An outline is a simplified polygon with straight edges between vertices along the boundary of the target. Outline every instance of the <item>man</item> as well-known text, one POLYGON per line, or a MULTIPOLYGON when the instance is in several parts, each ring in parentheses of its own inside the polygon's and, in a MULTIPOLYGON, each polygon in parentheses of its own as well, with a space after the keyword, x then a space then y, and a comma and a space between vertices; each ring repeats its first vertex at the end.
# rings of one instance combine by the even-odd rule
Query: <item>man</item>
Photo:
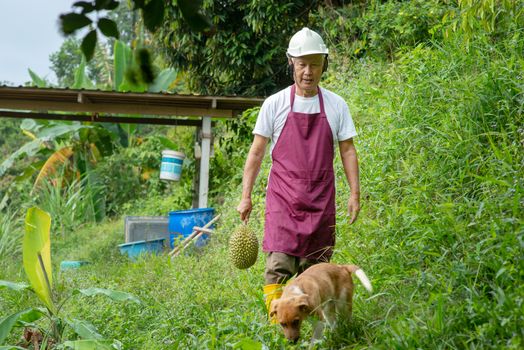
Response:
POLYGON ((351 216, 350 223, 354 223, 360 210, 360 194, 357 153, 352 140, 356 133, 347 103, 339 96, 318 86, 323 72, 327 69, 328 50, 319 34, 304 27, 291 38, 287 52, 288 62, 295 84, 267 98, 261 108, 254 130, 254 140, 249 152, 244 169, 242 198, 237 208, 241 219, 247 223, 252 210, 251 193, 263 159, 267 143, 271 140, 272 165, 267 188, 263 250, 268 253, 266 263, 264 292, 268 309, 272 300, 280 296, 283 283, 292 276, 300 273, 313 264, 330 259, 335 241, 335 186, 333 165, 334 155, 334 142, 338 142, 342 162, 351 191, 347 209, 351 216))

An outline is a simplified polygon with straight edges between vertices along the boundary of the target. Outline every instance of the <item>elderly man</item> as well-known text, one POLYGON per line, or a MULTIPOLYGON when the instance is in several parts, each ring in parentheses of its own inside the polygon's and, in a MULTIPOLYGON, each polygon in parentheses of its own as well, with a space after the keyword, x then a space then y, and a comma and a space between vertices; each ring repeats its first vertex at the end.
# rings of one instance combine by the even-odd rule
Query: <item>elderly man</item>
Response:
POLYGON ((248 221, 252 208, 251 193, 263 159, 267 143, 271 140, 270 150, 272 163, 267 189, 263 249, 267 254, 264 291, 268 310, 272 300, 280 296, 283 283, 292 276, 300 273, 313 264, 330 260, 335 242, 335 179, 333 166, 335 142, 338 142, 342 162, 351 192, 348 204, 348 211, 351 216, 350 224, 356 221, 360 208, 360 196, 357 154, 352 138, 357 135, 347 104, 340 96, 319 86, 320 79, 328 64, 328 50, 319 34, 304 27, 291 38, 287 52, 289 67, 294 79, 293 85, 267 98, 262 106, 253 132, 254 139, 245 164, 242 197, 237 209, 242 221, 248 221))

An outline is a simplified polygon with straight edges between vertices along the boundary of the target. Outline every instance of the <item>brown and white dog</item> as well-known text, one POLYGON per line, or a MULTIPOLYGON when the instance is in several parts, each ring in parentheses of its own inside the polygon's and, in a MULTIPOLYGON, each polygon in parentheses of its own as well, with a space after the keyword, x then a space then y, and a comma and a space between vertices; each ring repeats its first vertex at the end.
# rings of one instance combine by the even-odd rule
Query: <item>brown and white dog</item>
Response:
POLYGON ((275 317, 282 327, 285 337, 289 340, 295 342, 299 339, 301 324, 309 315, 317 315, 319 320, 315 326, 313 334, 313 341, 320 339, 326 322, 330 327, 334 327, 337 314, 345 315, 347 317, 351 316, 354 285, 352 277, 353 273, 357 277, 368 291, 372 291, 371 283, 362 269, 355 265, 339 265, 327 263, 321 263, 312 266, 306 270, 284 288, 282 296, 271 303, 270 317, 275 317))

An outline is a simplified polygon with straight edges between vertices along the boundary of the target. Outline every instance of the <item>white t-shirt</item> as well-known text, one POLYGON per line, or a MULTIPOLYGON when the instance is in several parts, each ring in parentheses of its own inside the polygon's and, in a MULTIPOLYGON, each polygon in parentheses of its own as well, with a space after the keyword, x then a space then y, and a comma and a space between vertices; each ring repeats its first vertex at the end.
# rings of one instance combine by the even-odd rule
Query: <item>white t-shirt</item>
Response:
MULTIPOLYGON (((272 153, 274 147, 284 127, 290 108, 290 102, 291 86, 290 86, 268 97, 264 102, 259 113, 253 133, 271 139, 271 143, 270 152, 272 153)), ((332 131, 334 144, 336 145, 338 141, 343 141, 355 137, 357 133, 347 104, 342 97, 326 89, 321 88, 325 111, 329 125, 332 131)), ((294 112, 311 114, 320 112, 319 94, 313 97, 304 97, 295 95, 294 112)))

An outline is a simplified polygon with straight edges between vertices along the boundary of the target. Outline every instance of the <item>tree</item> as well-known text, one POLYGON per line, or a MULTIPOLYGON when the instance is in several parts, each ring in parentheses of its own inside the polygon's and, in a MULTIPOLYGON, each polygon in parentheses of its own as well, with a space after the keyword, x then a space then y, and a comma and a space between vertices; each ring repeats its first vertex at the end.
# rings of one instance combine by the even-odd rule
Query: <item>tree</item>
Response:
POLYGON ((166 8, 164 25, 157 31, 156 36, 163 47, 165 55, 173 67, 187 72, 188 82, 191 90, 202 94, 219 94, 266 95, 291 83, 291 78, 286 76, 287 64, 285 53, 289 38, 298 30, 308 24, 309 12, 317 5, 317 1, 274 1, 264 2, 253 0, 242 2, 231 0, 213 1, 209 0, 203 2, 202 13, 209 18, 217 30, 209 32, 197 32, 185 23, 184 15, 180 7, 170 6, 166 8))
MULTIPOLYGON (((68 37, 63 43, 58 51, 50 55, 51 67, 57 77, 59 86, 64 87, 73 87, 75 80, 75 73, 78 67, 82 64, 83 58, 80 46, 80 40, 75 37, 68 37)), ((87 76, 93 81, 95 85, 107 85, 111 70, 111 64, 107 50, 106 44, 98 43, 93 59, 87 63, 87 76)))
MULTIPOLYGON (((309 12, 324 1, 271 1, 263 2, 256 0, 245 1, 223 0, 219 1, 207 0, 179 0, 175 3, 167 3, 163 0, 133 0, 134 9, 141 11, 144 26, 150 31, 154 32, 172 66, 177 69, 186 71, 191 89, 195 92, 209 94, 244 94, 257 95, 266 94, 290 83, 285 74, 287 65, 284 54, 287 41, 292 34, 308 23, 309 12)), ((104 11, 117 9, 118 2, 113 0, 93 0, 73 3, 74 11, 60 16, 62 30, 66 35, 71 34, 82 28, 88 27, 89 31, 82 40, 81 49, 88 60, 92 59, 99 32, 108 37, 118 38, 119 34, 116 22, 107 17, 103 17, 104 11)), ((140 66, 143 72, 151 70, 147 63, 140 66)), ((326 1, 326 6, 336 6, 332 1, 326 1)), ((141 76, 148 77, 148 73, 141 76)))

